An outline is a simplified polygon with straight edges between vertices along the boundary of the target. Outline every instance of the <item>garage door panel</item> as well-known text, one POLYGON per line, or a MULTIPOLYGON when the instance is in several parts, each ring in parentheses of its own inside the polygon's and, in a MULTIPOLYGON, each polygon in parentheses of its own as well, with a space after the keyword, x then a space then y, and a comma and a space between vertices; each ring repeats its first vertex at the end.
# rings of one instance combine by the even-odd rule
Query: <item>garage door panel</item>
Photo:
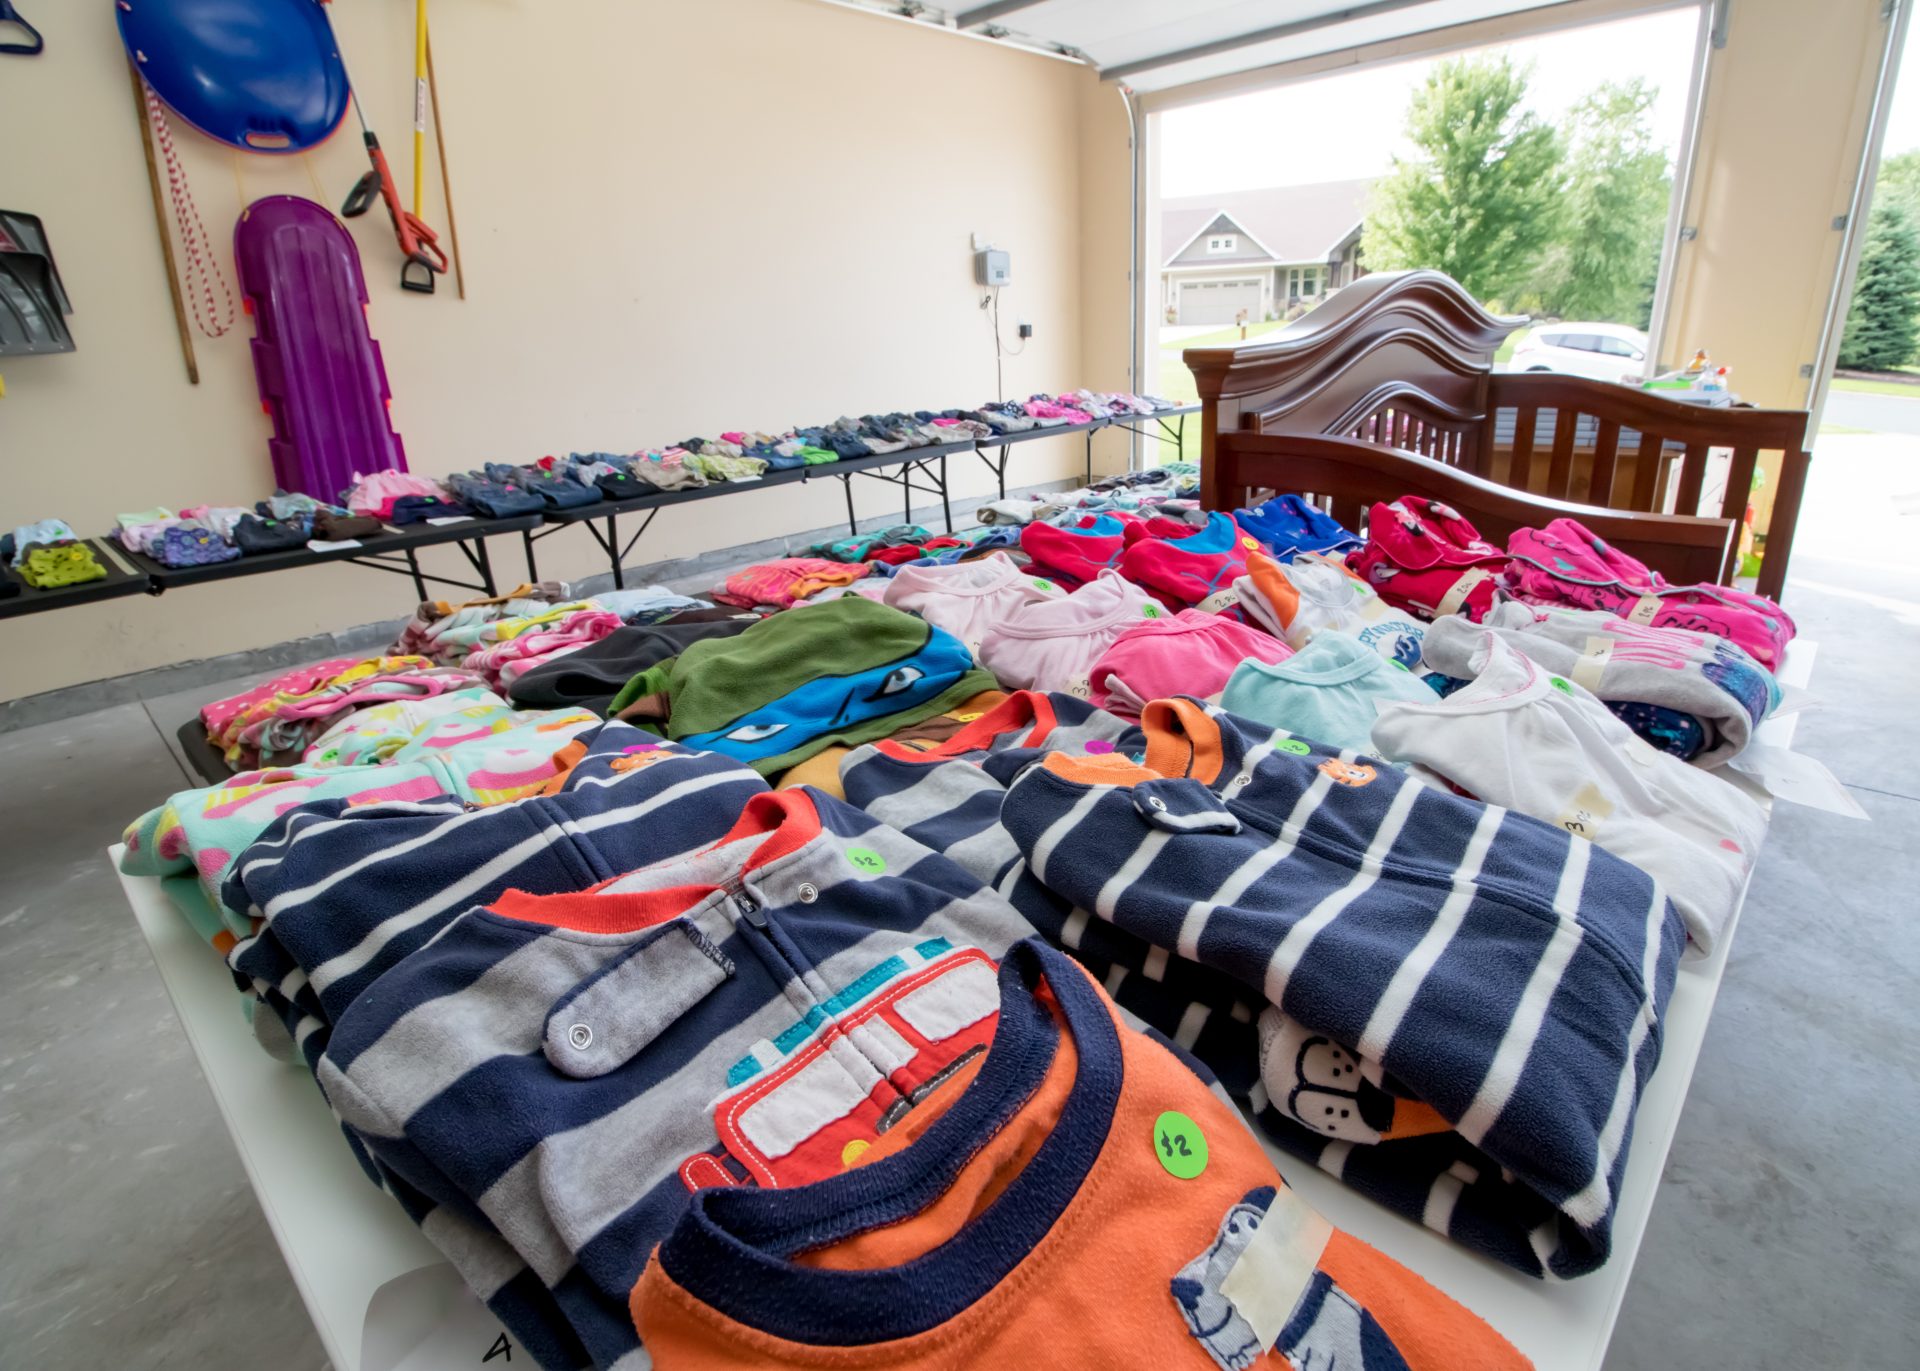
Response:
POLYGON ((1189 281, 1180 283, 1177 307, 1177 322, 1181 324, 1205 324, 1228 325, 1234 324, 1243 309, 1249 321, 1259 318, 1261 298, 1261 283, 1257 278, 1221 280, 1189 281))

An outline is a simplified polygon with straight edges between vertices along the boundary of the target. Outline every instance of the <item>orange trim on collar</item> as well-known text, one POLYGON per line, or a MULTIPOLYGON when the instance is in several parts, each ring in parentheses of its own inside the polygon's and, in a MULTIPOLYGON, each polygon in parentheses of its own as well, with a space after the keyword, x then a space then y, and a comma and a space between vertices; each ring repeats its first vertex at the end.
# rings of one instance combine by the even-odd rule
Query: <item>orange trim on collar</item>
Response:
POLYGON ((986 748, 997 737, 1023 727, 1029 729, 1020 747, 1040 746, 1056 727, 1057 719, 1050 699, 1044 693, 1024 690, 1011 693, 1001 703, 942 743, 928 749, 914 749, 888 739, 875 744, 878 750, 893 759, 932 763, 986 748))
POLYGON ((587 756, 587 743, 576 738, 554 752, 551 757, 557 772, 543 787, 540 793, 544 796, 558 795, 565 788, 573 768, 587 756))
POLYGON ((513 921, 592 934, 619 934, 639 931, 675 919, 714 894, 720 888, 707 884, 690 884, 646 891, 597 894, 598 886, 585 891, 539 896, 511 889, 493 904, 491 913, 513 921))
POLYGON ((1118 754, 1098 754, 1082 757, 1055 752, 1044 755, 1040 763, 1043 768, 1071 782, 1092 785, 1112 785, 1129 787, 1143 782, 1161 779, 1161 775, 1118 754))
POLYGON ((1218 725, 1200 706, 1184 698, 1176 697, 1149 702, 1142 714, 1141 726, 1147 737, 1145 767, 1166 777, 1187 777, 1209 784, 1218 777, 1224 765, 1224 749, 1218 725))
POLYGON ((1272 607, 1276 616, 1283 627, 1291 627, 1298 613, 1300 599, 1298 590, 1276 559, 1260 552, 1250 552, 1247 558, 1248 575, 1256 589, 1272 607))
MULTIPOLYGON (((635 874, 629 871, 578 892, 542 896, 511 889, 492 905, 492 913, 512 920, 589 933, 614 934, 637 931, 679 917, 724 887, 704 881, 641 891, 606 891, 610 886, 635 874)), ((823 828, 816 808, 802 790, 762 792, 753 796, 728 834, 692 858, 659 869, 669 872, 686 868, 689 862, 727 845, 760 837, 764 839, 739 867, 740 877, 795 851, 818 836, 823 828)))

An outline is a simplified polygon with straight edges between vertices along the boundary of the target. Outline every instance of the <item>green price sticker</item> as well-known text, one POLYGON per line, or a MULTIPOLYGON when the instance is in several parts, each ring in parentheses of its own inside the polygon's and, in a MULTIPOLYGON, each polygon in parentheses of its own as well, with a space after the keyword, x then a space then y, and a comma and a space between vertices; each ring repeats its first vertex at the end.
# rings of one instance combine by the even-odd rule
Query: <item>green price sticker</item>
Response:
POLYGON ((1551 686, 1565 694, 1572 694, 1572 685, 1566 680, 1557 676, 1549 676, 1551 686))
POLYGON ((1162 612, 1160 606, 1153 604, 1147 604, 1142 606, 1142 613, 1144 617, 1151 619, 1156 619, 1160 617, 1162 612))
POLYGON ((856 869, 867 874, 874 875, 884 873, 887 864, 884 859, 878 852, 865 848, 852 848, 847 850, 847 858, 856 869))
POLYGON ((1311 750, 1310 745, 1300 740, 1290 738, 1279 740, 1275 743, 1276 750, 1282 751, 1296 755, 1308 755, 1311 750))
POLYGON ((1044 591, 1051 590, 1055 588, 1053 583, 1049 580, 1042 578, 1034 578, 1032 584, 1037 588, 1044 591))
POLYGON ((1163 1169, 1178 1179, 1193 1179, 1204 1173, 1208 1160, 1208 1147, 1205 1137, 1191 1118, 1179 1111, 1168 1111, 1159 1115, 1155 1122, 1153 1140, 1156 1154, 1163 1169))

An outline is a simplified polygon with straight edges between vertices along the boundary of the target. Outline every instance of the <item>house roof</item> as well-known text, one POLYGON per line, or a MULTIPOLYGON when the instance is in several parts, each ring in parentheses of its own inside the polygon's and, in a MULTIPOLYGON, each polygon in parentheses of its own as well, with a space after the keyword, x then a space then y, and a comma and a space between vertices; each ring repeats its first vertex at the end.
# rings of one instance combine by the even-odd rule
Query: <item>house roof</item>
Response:
MULTIPOLYGON (((1266 257, 1237 255, 1232 262, 1323 262, 1332 250, 1361 223, 1374 177, 1340 181, 1164 199, 1162 203, 1161 240, 1163 263, 1170 263, 1221 215, 1225 215, 1271 255, 1266 257)), ((1229 264, 1218 258, 1208 264, 1229 264)))

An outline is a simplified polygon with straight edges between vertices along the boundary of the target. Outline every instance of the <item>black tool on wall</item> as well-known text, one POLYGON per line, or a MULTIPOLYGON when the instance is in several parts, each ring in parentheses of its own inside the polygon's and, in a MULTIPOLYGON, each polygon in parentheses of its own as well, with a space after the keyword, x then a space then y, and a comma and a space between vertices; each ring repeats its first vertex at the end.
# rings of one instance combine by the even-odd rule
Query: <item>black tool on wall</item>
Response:
POLYGON ((76 344, 63 316, 73 308, 61 281, 43 224, 37 216, 17 211, 0 210, 0 355, 34 355, 74 351, 76 344))
POLYGON ((38 30, 15 10, 10 0, 0 0, 0 54, 35 56, 44 50, 44 41, 38 30), (9 38, 5 25, 13 25, 26 34, 25 41, 9 38))

